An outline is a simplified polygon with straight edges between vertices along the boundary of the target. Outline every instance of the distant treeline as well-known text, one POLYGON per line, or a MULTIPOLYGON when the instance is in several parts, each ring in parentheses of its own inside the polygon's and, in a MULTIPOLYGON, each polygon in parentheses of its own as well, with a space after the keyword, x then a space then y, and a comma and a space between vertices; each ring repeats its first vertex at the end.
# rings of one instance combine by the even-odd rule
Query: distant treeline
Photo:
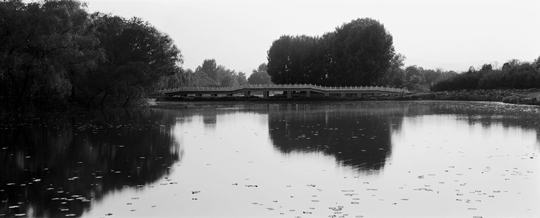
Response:
POLYGON ((477 71, 473 66, 466 72, 459 74, 457 74, 447 79, 439 81, 430 88, 434 91, 440 91, 459 90, 466 89, 470 90, 479 89, 519 89, 540 88, 540 57, 531 63, 527 62, 523 62, 514 59, 506 63, 500 68, 496 68, 490 64, 485 64, 477 71))
POLYGON ((126 19, 121 17, 98 13, 89 14, 86 10, 86 5, 75 0, 55 0, 26 3, 20 0, 6 0, 0 2, 0 99, 3 110, 18 111, 30 109, 46 109, 57 108, 64 109, 70 106, 81 106, 92 107, 108 105, 127 105, 138 104, 162 76, 175 74, 181 72, 182 55, 169 36, 159 31, 147 22, 137 18, 126 19))
POLYGON ((260 64, 258 68, 253 70, 251 75, 247 78, 245 72, 238 72, 228 69, 224 66, 217 64, 215 59, 205 59, 203 63, 194 70, 188 69, 176 74, 164 76, 155 84, 156 89, 164 89, 182 87, 186 86, 193 87, 236 87, 248 84, 270 84, 271 82, 270 77, 266 71, 266 63, 260 64))

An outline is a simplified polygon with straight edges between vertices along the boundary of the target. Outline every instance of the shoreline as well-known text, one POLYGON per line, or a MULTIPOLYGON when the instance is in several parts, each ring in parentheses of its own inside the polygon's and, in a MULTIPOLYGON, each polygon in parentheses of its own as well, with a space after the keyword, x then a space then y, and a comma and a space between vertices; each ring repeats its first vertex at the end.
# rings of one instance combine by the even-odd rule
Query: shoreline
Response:
POLYGON ((436 97, 431 100, 447 100, 470 101, 486 101, 499 102, 511 104, 524 105, 529 105, 540 106, 540 89, 495 89, 493 90, 462 90, 454 91, 434 92, 436 97))
POLYGON ((299 97, 289 98, 277 97, 263 98, 255 96, 245 97, 221 97, 217 98, 205 97, 176 98, 172 97, 164 97, 158 98, 151 102, 150 107, 162 107, 164 102, 184 102, 191 103, 198 102, 202 103, 207 102, 248 102, 252 103, 259 102, 305 102, 316 101, 314 102, 325 101, 333 102, 340 101, 413 101, 420 100, 463 101, 483 101, 507 103, 511 104, 540 106, 540 89, 497 89, 493 90, 465 90, 451 91, 429 92, 420 92, 397 97, 380 96, 343 98, 337 97, 299 97))

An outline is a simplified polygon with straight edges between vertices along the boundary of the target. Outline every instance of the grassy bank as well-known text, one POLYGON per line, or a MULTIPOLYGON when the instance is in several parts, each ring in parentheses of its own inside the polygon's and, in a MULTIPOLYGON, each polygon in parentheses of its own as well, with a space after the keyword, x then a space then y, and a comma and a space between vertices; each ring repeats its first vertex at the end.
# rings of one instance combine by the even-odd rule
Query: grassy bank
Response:
POLYGON ((496 89, 492 90, 462 90, 456 91, 434 92, 435 96, 434 100, 449 100, 472 101, 491 101, 509 103, 513 104, 534 105, 540 105, 540 89, 496 89))

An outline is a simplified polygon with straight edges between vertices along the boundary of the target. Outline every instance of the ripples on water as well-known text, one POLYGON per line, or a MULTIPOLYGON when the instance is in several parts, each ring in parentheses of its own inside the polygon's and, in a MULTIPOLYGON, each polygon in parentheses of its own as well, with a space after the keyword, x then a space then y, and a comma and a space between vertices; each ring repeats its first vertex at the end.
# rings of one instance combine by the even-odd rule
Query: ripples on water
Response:
POLYGON ((298 217, 431 217, 435 216, 466 217, 528 217, 540 215, 536 205, 540 204, 539 167, 540 110, 536 107, 488 103, 438 102, 321 102, 294 104, 233 104, 229 103, 137 111, 117 111, 76 116, 55 115, 3 120, 0 126, 0 170, 0 217, 24 216, 39 217, 81 216, 86 217, 156 217, 298 217))

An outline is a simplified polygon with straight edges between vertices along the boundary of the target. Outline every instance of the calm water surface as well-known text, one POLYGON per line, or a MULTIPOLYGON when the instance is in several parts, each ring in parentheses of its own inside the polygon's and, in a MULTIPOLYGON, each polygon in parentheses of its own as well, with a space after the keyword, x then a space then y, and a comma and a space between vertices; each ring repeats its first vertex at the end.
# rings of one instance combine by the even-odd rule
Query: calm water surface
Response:
POLYGON ((76 116, 56 115, 16 119, 4 119, 0 124, 0 217, 28 216, 35 217, 326 217, 540 217, 540 191, 540 109, 536 107, 485 103, 436 102, 333 102, 329 103, 264 103, 192 105, 175 109, 152 109, 132 112, 120 111, 76 116))

